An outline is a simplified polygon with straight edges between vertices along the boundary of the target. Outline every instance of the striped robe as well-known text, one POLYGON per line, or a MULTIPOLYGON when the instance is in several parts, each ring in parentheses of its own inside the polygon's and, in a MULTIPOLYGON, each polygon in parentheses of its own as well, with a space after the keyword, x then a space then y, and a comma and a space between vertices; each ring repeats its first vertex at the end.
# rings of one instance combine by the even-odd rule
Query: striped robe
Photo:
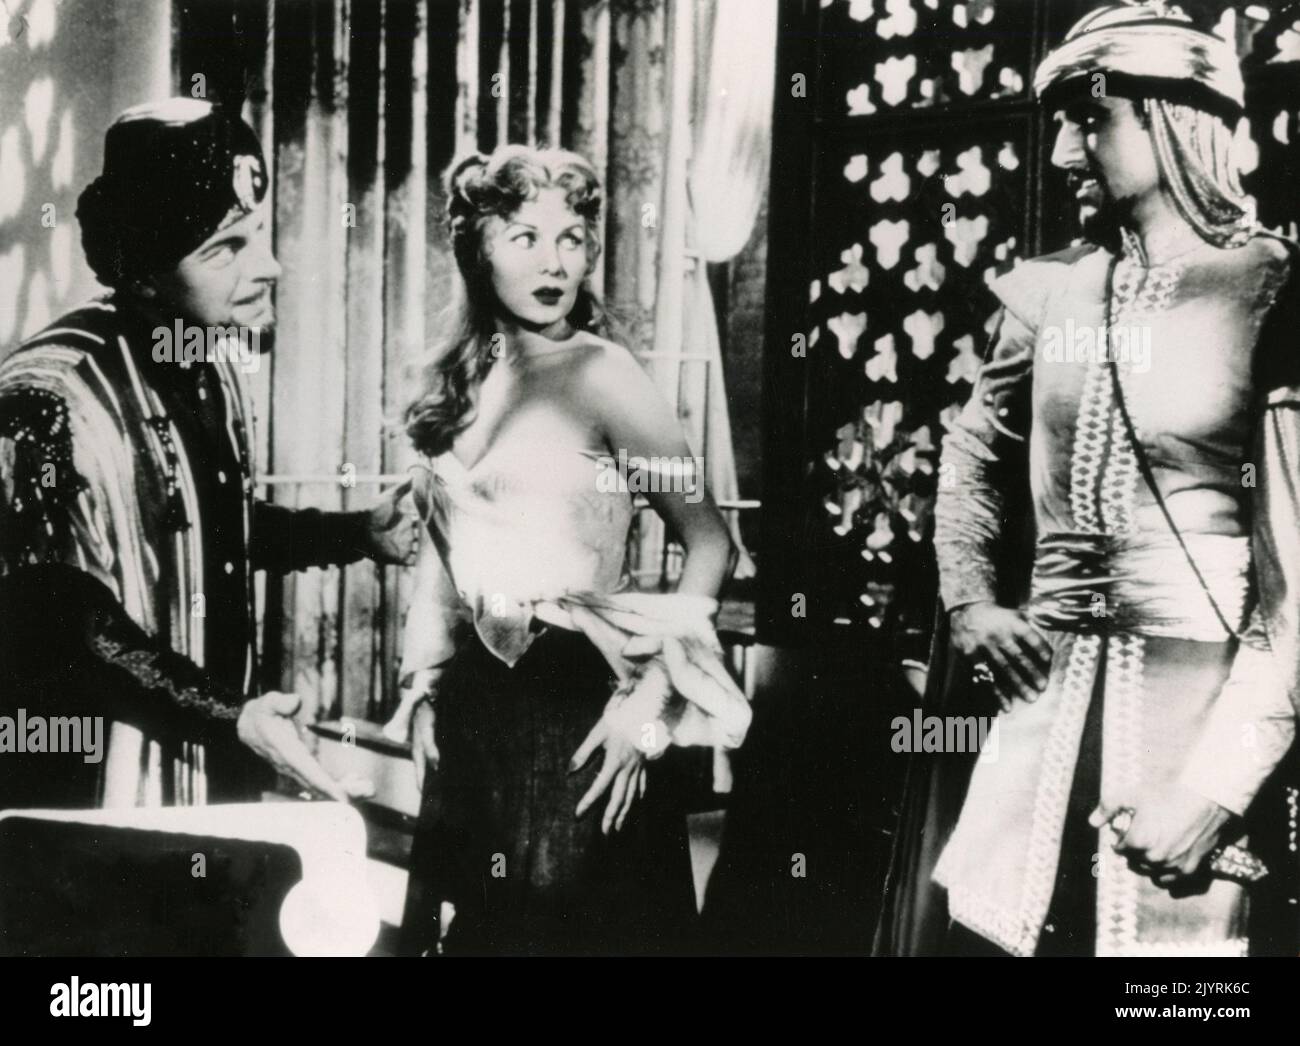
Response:
MULTIPOLYGON (((252 573, 257 566, 280 571, 360 558, 366 514, 290 510, 256 501, 251 457, 252 417, 238 363, 212 361, 183 366, 153 359, 154 331, 164 320, 111 296, 70 313, 29 339, 0 364, 0 611, 52 661, 85 666, 57 691, 30 687, 37 675, 15 635, 7 637, 0 670, 11 683, 9 700, 67 703, 66 689, 82 693, 77 714, 100 714, 110 706, 116 717, 96 796, 106 805, 202 803, 210 796, 242 797, 266 782, 234 743, 233 721, 256 679, 252 573), (216 744, 223 770, 210 774, 204 740, 216 744), (100 708, 83 707, 97 697, 100 708)), ((85 802, 85 789, 74 789, 76 801, 85 802)))

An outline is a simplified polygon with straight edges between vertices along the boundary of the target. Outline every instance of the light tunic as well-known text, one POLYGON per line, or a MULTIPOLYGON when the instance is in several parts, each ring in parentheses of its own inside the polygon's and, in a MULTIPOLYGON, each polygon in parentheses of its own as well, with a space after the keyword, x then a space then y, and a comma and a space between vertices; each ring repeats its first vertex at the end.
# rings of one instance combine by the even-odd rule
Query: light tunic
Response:
MULTIPOLYGON (((1228 251, 1203 243, 1161 265, 1149 266, 1131 237, 1120 257, 1086 246, 1023 264, 993 286, 1005 307, 996 342, 969 402, 947 438, 943 457, 955 482, 939 492, 937 537, 943 596, 948 608, 995 597, 994 543, 1003 524, 1001 493, 1019 470, 1028 472, 1038 539, 1029 615, 1047 637, 1053 652, 1048 688, 1033 702, 1018 701, 999 717, 998 744, 980 755, 957 827, 933 876, 948 889, 951 916, 1016 955, 1035 952, 1057 877, 1065 817, 1090 700, 1103 693, 1101 799, 1109 808, 1138 807, 1154 792, 1180 783, 1241 814, 1291 742, 1294 730, 1288 642, 1280 660, 1269 656, 1269 622, 1258 612, 1251 539, 1257 435, 1265 407, 1255 368, 1260 329, 1289 273, 1288 253, 1276 240, 1262 236, 1228 251), (1143 479, 1117 403, 1116 380, 1170 512, 1205 583, 1203 588, 1143 479), (1245 641, 1233 642, 1219 614, 1245 641)), ((1176 899, 1127 867, 1104 826, 1096 843, 1097 954, 1241 954, 1245 951, 1243 890, 1219 879, 1203 895, 1176 899)))

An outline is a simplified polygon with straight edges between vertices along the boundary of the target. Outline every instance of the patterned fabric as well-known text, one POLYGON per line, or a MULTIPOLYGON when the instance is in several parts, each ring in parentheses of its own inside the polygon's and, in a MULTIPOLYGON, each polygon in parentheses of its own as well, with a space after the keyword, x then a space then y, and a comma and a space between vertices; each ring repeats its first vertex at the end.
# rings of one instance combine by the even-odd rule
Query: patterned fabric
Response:
POLYGON ((1256 223, 1255 201, 1242 189, 1240 155, 1233 130, 1219 117, 1196 108, 1148 98, 1143 104, 1162 177, 1181 216, 1206 240, 1222 246, 1241 244, 1249 236, 1256 223))
POLYGON ((251 212, 265 196, 268 184, 262 152, 254 131, 235 114, 206 101, 183 96, 129 108, 111 125, 105 137, 104 170, 80 195, 77 212, 88 262, 103 284, 119 287, 126 280, 172 267, 216 232, 251 212))
POLYGON ((70 423, 12 450, 15 477, 43 457, 45 443, 54 442, 59 456, 73 465, 68 475, 53 482, 59 498, 42 502, 39 513, 21 517, 11 493, 5 531, 7 565, 59 562, 73 563, 102 581, 136 621, 202 667, 212 655, 225 658, 223 681, 242 690, 251 676, 248 626, 209 645, 209 624, 226 624, 219 610, 234 607, 245 617, 251 596, 243 559, 251 524, 252 482, 246 452, 248 412, 235 366, 211 363, 194 369, 152 363, 149 319, 106 301, 71 314, 29 340, 0 367, 0 395, 17 404, 42 395, 65 405, 70 423), (64 477, 79 491, 75 500, 62 489, 64 477))
POLYGON ((713 626, 718 610, 717 601, 709 597, 676 593, 576 593, 537 605, 538 617, 556 626, 582 632, 599 650, 622 682, 604 716, 613 731, 630 738, 652 758, 662 754, 668 746, 710 746, 720 750, 740 748, 753 718, 749 703, 723 664, 723 651, 713 626), (636 648, 635 658, 624 652, 636 648))
MULTIPOLYGON (((1234 251, 1202 244, 1153 268, 1130 237, 1120 258, 1088 248, 1023 264, 994 286, 1006 309, 997 342, 943 455, 960 480, 939 494, 937 548, 948 605, 991 598, 996 578, 994 543, 1001 526, 998 491, 1010 468, 1028 467, 1040 540, 1032 612, 1054 651, 1047 689, 1033 703, 1018 702, 999 718, 999 745, 980 757, 958 825, 936 868, 935 880, 948 888, 952 917, 1016 955, 1034 954, 1056 880, 1063 826, 1088 706, 1099 678, 1103 694, 1101 801, 1140 809, 1143 795, 1178 782, 1241 812, 1288 744, 1295 729, 1284 681, 1261 671, 1256 648, 1230 642, 1143 481, 1119 411, 1106 351, 1050 354, 1045 347, 1063 330, 1150 330, 1148 352, 1123 356, 1117 368, 1126 403, 1168 505, 1222 611, 1239 631, 1253 607, 1245 550, 1251 527, 1250 487, 1241 482, 1259 407, 1252 381, 1258 333, 1290 268, 1285 250, 1263 236, 1234 251), (1250 760, 1241 749, 1241 733, 1221 730, 1229 700, 1267 738, 1272 761, 1250 760), (1004 422, 1028 415, 1027 440, 1013 438, 1004 422), (1101 615, 1084 622, 1078 595, 1101 615)), ((1174 900, 1114 855, 1104 828, 1098 837, 1098 954, 1241 954, 1245 947, 1242 891, 1219 880, 1203 896, 1174 900)), ((1256 617, 1246 637, 1262 643, 1256 617)), ((1277 581, 1261 574, 1254 582, 1265 589, 1277 581)))
MULTIPOLYGON (((203 550, 223 551, 219 537, 205 533, 213 514, 201 511, 195 468, 179 426, 188 415, 164 405, 156 380, 141 373, 149 340, 137 317, 124 317, 107 301, 65 317, 30 340, 0 367, 0 394, 19 405, 36 397, 63 404, 69 423, 50 425, 39 438, 21 434, 8 456, 13 471, 0 479, 10 491, 5 529, 9 570, 21 564, 66 563, 78 566, 101 582, 135 622, 202 667, 206 653, 207 600, 211 597, 214 613, 229 602, 222 573, 210 578, 203 550), (25 478, 43 469, 43 450, 48 443, 71 469, 53 479, 51 490, 69 487, 53 498, 23 500, 25 478)), ((118 722, 110 733, 104 800, 107 805, 130 805, 162 798, 161 789, 150 785, 147 766, 160 767, 161 755, 137 729, 118 722)), ((222 528, 231 563, 244 561, 236 552, 248 531, 244 498, 251 498, 251 487, 241 490, 239 453, 228 445, 225 452, 235 494, 235 528, 222 528)), ((250 671, 247 616, 236 641, 243 681, 250 671)), ((212 390, 233 407, 231 419, 238 419, 242 406, 227 379, 212 390)), ((241 606, 248 597, 241 569, 237 599, 241 606)))
POLYGON ((1068 31, 1062 44, 1050 53, 1035 71, 1034 88, 1037 95, 1070 81, 1085 80, 1098 73, 1143 80, 1153 90, 1184 92, 1193 87, 1239 113, 1244 109, 1244 84, 1235 52, 1227 42, 1210 33, 1199 30, 1183 12, 1170 10, 1162 3, 1108 5, 1084 16, 1068 31))
MULTIPOLYGON (((150 354, 157 318, 110 297, 63 316, 0 363, 0 572, 8 576, 6 612, 34 621, 72 620, 72 629, 48 628, 51 661, 76 662, 89 653, 88 672, 102 672, 123 690, 104 702, 119 712, 111 730, 101 798, 105 805, 156 804, 170 799, 202 802, 210 789, 199 768, 209 762, 203 752, 179 739, 234 741, 233 720, 256 675, 251 561, 264 568, 287 569, 359 558, 365 514, 296 513, 254 502, 250 457, 252 419, 236 364, 222 361, 189 366, 155 362, 150 354), (72 567, 90 580, 67 591, 61 569, 72 567), (169 758, 184 759, 185 766, 167 767, 169 758)), ((6 700, 50 701, 25 672, 2 681, 6 700)), ((238 794, 242 766, 215 787, 238 794)))

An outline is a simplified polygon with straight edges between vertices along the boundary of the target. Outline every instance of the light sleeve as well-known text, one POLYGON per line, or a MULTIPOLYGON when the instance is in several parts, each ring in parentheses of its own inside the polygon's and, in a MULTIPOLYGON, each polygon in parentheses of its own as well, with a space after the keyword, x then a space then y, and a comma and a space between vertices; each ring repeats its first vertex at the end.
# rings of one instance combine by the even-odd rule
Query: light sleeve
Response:
POLYGON ((1005 307, 999 316, 991 349, 976 378, 971 396, 945 438, 939 468, 935 544, 940 580, 940 593, 948 610, 978 601, 996 601, 997 583, 996 550, 1005 522, 1006 485, 1017 468, 1027 468, 1026 446, 1034 337, 1028 327, 1005 307))
POLYGON ((439 667, 449 661, 456 651, 459 635, 468 621, 468 611, 439 553, 438 542, 431 528, 435 525, 428 510, 428 493, 419 482, 413 485, 414 501, 426 525, 417 561, 415 580, 403 630, 400 679, 403 686, 415 672, 439 667))

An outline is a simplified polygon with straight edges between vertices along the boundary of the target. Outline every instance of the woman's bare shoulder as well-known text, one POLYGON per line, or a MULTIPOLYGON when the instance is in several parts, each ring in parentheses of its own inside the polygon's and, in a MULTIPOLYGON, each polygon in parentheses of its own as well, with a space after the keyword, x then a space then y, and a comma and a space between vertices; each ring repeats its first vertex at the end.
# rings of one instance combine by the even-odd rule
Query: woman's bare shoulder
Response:
POLYGON ((625 390, 630 384, 634 386, 647 380, 645 369, 630 350, 622 345, 588 332, 581 332, 578 336, 581 341, 579 351, 574 354, 574 365, 580 379, 587 390, 592 392, 625 390))

